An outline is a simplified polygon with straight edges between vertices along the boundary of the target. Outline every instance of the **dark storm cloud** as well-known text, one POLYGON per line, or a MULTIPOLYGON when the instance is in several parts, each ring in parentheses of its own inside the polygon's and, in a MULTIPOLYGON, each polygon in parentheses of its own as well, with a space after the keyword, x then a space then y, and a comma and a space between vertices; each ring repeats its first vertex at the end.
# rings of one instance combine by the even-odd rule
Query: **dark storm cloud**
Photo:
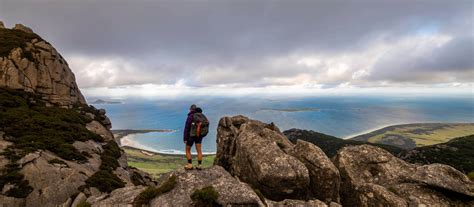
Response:
POLYGON ((36 1, 0 0, 0 19, 10 26, 20 22, 32 27, 35 31, 54 44, 68 59, 77 75, 80 86, 85 87, 148 83, 173 84, 182 81, 187 85, 200 86, 227 84, 254 86, 297 84, 304 80, 309 83, 333 85, 353 81, 356 76, 357 82, 387 80, 396 82, 417 81, 435 83, 450 81, 472 82, 473 67, 472 56, 473 47, 472 2, 468 1, 290 1, 74 1, 36 1), (429 35, 450 36, 442 45, 412 56, 403 56, 410 47, 391 44, 416 36, 429 35), (378 46, 383 44, 392 55, 381 55, 373 65, 368 64, 372 57, 358 57, 378 46), (399 75, 413 72, 414 76, 399 75), (442 79, 447 76, 454 76, 454 79, 442 79), (305 62, 308 57, 317 58, 305 62))

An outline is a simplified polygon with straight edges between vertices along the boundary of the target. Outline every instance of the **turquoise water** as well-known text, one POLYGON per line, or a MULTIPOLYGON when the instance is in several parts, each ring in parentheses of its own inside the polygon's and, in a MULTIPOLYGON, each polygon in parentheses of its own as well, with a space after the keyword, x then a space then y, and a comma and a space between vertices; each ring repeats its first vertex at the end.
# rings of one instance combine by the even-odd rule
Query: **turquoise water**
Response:
POLYGON ((183 153, 184 145, 182 141, 184 123, 189 105, 195 103, 201 107, 210 120, 210 133, 203 139, 203 150, 207 153, 214 153, 216 149, 216 128, 220 117, 240 114, 266 122, 274 122, 282 130, 293 128, 309 129, 343 138, 385 126, 395 124, 423 122, 474 122, 474 99, 470 97, 391 97, 384 96, 373 97, 338 96, 334 97, 271 98, 249 97, 230 98, 226 97, 213 97, 199 100, 188 98, 155 100, 151 99, 125 99, 122 104, 94 105, 98 108, 105 108, 113 124, 113 129, 171 129, 175 131, 167 133, 152 133, 132 135, 126 138, 135 146, 159 152, 178 154, 183 153))

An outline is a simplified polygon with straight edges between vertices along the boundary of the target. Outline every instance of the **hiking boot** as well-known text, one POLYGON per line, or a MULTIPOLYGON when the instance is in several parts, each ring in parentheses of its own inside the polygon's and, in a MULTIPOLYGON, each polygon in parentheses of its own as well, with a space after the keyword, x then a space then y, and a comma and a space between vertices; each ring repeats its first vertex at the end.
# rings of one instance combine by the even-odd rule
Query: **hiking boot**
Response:
POLYGON ((196 167, 197 170, 202 170, 202 165, 200 164, 199 163, 196 167))
POLYGON ((188 163, 188 165, 187 163, 184 167, 185 170, 192 170, 193 169, 193 165, 188 163))

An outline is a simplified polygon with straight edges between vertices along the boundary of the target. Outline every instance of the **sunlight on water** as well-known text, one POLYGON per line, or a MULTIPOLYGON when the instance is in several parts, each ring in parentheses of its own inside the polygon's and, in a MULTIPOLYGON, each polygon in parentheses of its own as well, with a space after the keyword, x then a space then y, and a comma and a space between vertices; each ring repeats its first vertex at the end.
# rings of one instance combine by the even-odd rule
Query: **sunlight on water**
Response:
POLYGON ((171 129, 176 131, 164 133, 159 132, 129 135, 124 140, 129 145, 153 151, 174 154, 182 154, 184 150, 183 138, 183 128, 189 104, 195 103, 203 108, 210 121, 210 132, 203 142, 203 151, 207 153, 214 153, 216 149, 216 131, 218 122, 221 117, 241 114, 265 122, 274 122, 282 130, 293 128, 308 129, 343 138, 349 136, 385 126, 395 124, 422 122, 474 122, 474 101, 470 98, 453 98, 373 97, 325 97, 303 98, 287 100, 283 98, 268 99, 251 97, 243 98, 219 98, 215 97, 202 100, 177 99, 169 100, 123 100, 123 104, 94 105, 99 108, 105 108, 113 124, 113 129, 171 129))

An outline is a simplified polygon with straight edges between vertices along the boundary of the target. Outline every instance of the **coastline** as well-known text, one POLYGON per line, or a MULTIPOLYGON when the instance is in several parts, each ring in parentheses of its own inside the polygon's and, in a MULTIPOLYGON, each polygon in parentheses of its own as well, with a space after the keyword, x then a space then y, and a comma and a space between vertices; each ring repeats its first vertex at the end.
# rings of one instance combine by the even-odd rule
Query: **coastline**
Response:
MULTIPOLYGON (((383 125, 366 130, 365 130, 361 132, 356 133, 348 135, 342 138, 343 140, 347 140, 361 135, 368 134, 368 133, 383 129, 389 127, 398 125, 407 124, 408 123, 404 123, 397 123, 393 124, 389 124, 383 125)), ((408 124, 421 124, 419 123, 409 123, 408 124)))
MULTIPOLYGON (((115 138, 118 142, 121 148, 128 148, 143 151, 142 154, 147 154, 167 156, 184 156, 186 152, 177 150, 163 151, 159 151, 147 146, 141 144, 133 140, 133 135, 138 134, 143 134, 153 132, 173 132, 174 130, 157 129, 137 130, 127 129, 122 130, 111 130, 115 138)), ((216 155, 216 152, 204 152, 202 156, 211 156, 216 155)), ((196 155, 196 153, 192 153, 192 155, 196 155)))
POLYGON ((373 132, 384 129, 385 128, 398 126, 403 125, 407 125, 426 124, 474 124, 471 122, 413 122, 409 123, 396 123, 392 124, 384 125, 366 130, 359 133, 355 133, 347 136, 341 139, 347 140, 353 138, 373 132))
POLYGON ((124 137, 128 135, 135 134, 142 134, 152 132, 173 132, 176 130, 164 129, 141 129, 137 130, 131 129, 119 129, 117 130, 111 130, 112 134, 113 133, 115 138, 119 140, 124 137))

